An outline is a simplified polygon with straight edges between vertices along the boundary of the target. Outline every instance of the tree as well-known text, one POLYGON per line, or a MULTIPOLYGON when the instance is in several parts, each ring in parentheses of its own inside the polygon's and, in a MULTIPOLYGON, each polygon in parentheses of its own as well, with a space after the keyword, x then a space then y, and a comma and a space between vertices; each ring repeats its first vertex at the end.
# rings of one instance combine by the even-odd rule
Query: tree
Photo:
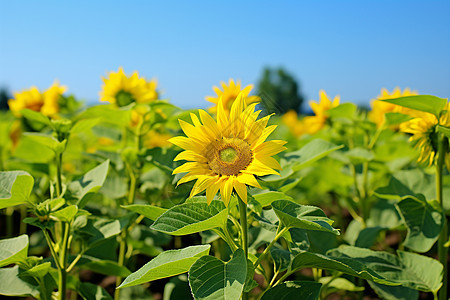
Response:
POLYGON ((9 108, 8 103, 8 99, 10 99, 11 98, 7 89, 5 88, 0 88, 0 110, 8 110, 9 108))
POLYGON ((261 98, 261 104, 267 113, 272 113, 283 114, 290 110, 294 110, 299 114, 301 111, 301 106, 303 102, 303 97, 299 91, 300 86, 296 79, 282 68, 272 69, 266 67, 263 72, 263 76, 258 85, 258 93, 261 98))

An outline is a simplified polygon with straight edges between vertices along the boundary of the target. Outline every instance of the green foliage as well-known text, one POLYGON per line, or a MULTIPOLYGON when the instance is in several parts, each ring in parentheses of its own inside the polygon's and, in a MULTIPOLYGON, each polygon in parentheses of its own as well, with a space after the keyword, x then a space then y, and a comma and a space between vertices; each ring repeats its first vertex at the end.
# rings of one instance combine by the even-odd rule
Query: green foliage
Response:
POLYGON ((413 109, 434 114, 438 119, 441 112, 444 108, 447 103, 447 99, 441 98, 435 96, 427 95, 418 95, 416 96, 410 96, 391 99, 383 100, 384 101, 402 106, 413 109))
POLYGON ((0 209, 17 205, 28 202, 34 184, 34 180, 32 176, 26 172, 22 171, 8 171, 6 172, 0 172, 0 209))
POLYGON ((308 281, 288 281, 276 286, 265 293, 261 299, 264 300, 290 299, 318 300, 320 295, 320 292, 322 284, 320 283, 308 281))
POLYGON ((198 246, 192 246, 178 250, 169 250, 162 253, 156 257, 137 271, 128 276, 120 286, 119 288, 123 288, 133 286, 163 278, 174 276, 187 272, 189 269, 199 258, 208 254, 210 247, 209 245, 202 245, 198 246))
POLYGON ((29 244, 29 240, 27 235, 21 235, 21 236, 13 238, 0 240, 0 267, 6 266, 10 264, 23 262, 26 260, 28 249, 29 244))
POLYGON ((203 256, 194 263, 189 270, 189 282, 194 299, 239 299, 244 288, 244 284, 247 276, 246 260, 243 249, 238 249, 233 255, 230 261, 224 262, 212 256, 203 256))

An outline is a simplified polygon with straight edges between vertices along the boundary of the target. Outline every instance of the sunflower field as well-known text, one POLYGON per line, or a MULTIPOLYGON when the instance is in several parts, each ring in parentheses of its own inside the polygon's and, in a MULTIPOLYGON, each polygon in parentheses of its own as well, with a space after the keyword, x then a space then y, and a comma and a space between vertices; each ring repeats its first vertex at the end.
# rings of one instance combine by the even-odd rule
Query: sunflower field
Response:
POLYGON ((302 116, 293 111, 280 114, 263 109, 264 96, 252 94, 252 87, 233 80, 213 88, 215 95, 206 97, 209 109, 183 110, 160 98, 157 81, 144 79, 136 72, 128 74, 120 68, 104 76, 98 105, 86 105, 67 92, 67 88, 56 81, 45 92, 34 87, 15 93, 8 102, 9 110, 0 114, 0 295, 28 299, 230 299, 447 299, 449 237, 447 215, 450 209, 450 114, 448 100, 406 89, 383 90, 372 100, 370 111, 320 91, 318 100, 309 102, 313 115, 302 116))

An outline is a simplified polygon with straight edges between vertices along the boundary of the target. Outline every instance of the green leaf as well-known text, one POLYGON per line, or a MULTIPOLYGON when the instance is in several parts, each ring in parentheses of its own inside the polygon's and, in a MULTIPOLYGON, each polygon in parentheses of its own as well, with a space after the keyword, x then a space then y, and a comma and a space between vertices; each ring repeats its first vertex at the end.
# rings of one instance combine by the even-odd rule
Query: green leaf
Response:
POLYGON ((97 273, 110 276, 114 276, 125 277, 130 275, 132 273, 124 266, 120 266, 117 262, 108 260, 104 260, 96 259, 92 257, 87 258, 88 262, 84 263, 83 261, 86 259, 85 255, 78 265, 80 268, 90 270, 97 273))
POLYGON ((344 246, 339 248, 328 251, 327 255, 331 258, 345 263, 360 264, 366 268, 372 270, 389 282, 387 283, 377 280, 373 280, 376 282, 389 285, 401 284, 403 286, 426 292, 436 292, 442 284, 443 268, 442 264, 438 261, 432 258, 410 252, 398 251, 398 257, 392 254, 382 251, 375 251, 368 249, 348 246, 344 246))
POLYGON ((80 200, 88 193, 94 193, 98 191, 102 186, 105 180, 108 171, 109 165, 109 160, 107 160, 102 163, 89 171, 79 179, 76 181, 72 182, 67 186, 72 195, 73 196, 80 200))
POLYGON ((52 127, 52 125, 49 119, 49 118, 38 112, 28 109, 22 109, 20 112, 26 119, 37 122, 42 123, 51 127, 52 127))
POLYGON ((443 127, 445 126, 438 125, 437 127, 438 131, 445 135, 449 140, 450 138, 450 128, 448 127, 443 127))
MULTIPOLYGON (((323 285, 327 285, 327 294, 329 294, 333 292, 342 290, 347 291, 356 292, 360 291, 364 291, 364 287, 362 286, 356 286, 355 284, 344 278, 336 278, 332 276, 326 276, 328 277, 323 277, 319 278, 319 282, 323 284, 323 285)), ((371 281, 369 281, 369 283, 374 283, 371 281)))
POLYGON ((86 119, 83 119, 75 123, 75 125, 71 128, 70 133, 72 134, 76 134, 88 131, 89 130, 100 122, 100 118, 90 118, 86 119))
POLYGON ((149 228, 172 235, 186 235, 212 229, 224 226, 226 220, 228 215, 228 211, 222 201, 213 200, 209 206, 207 203, 187 203, 175 206, 164 212, 149 228))
POLYGON ((322 284, 317 282, 309 281, 287 281, 272 288, 265 292, 261 300, 270 300, 291 299, 314 300, 319 299, 322 284))
POLYGON ((259 202, 262 207, 268 206, 272 204, 273 201, 278 200, 288 200, 293 201, 293 198, 281 192, 273 191, 268 191, 270 192, 265 192, 258 194, 252 195, 255 200, 259 202))
POLYGON ((6 239, 0 240, 0 267, 7 266, 7 265, 19 262, 23 262, 26 260, 28 251, 29 240, 27 235, 20 235, 22 236, 6 239))
POLYGON ((379 284, 371 281, 367 281, 371 287, 382 299, 389 300, 413 300, 418 299, 419 295, 418 291, 413 289, 401 286, 390 286, 379 284))
POLYGON ((325 214, 321 209, 317 207, 301 205, 287 200, 277 200, 272 203, 272 207, 273 209, 284 226, 288 228, 299 228, 313 230, 325 231, 333 233, 339 236, 339 230, 333 228, 331 225, 333 222, 331 219, 327 218, 325 214))
POLYGON ((212 256, 204 256, 197 260, 191 267, 189 271, 189 281, 192 293, 195 299, 203 300, 210 299, 239 299, 244 287, 247 274, 247 264, 244 252, 242 249, 237 249, 230 261, 224 262, 212 256))
POLYGON ((50 164, 53 159, 55 155, 55 152, 46 146, 37 143, 31 139, 26 135, 22 135, 18 145, 14 153, 14 157, 19 158, 28 162, 46 164, 50 164), (37 152, 40 155, 36 155, 37 152))
POLYGON ((201 245, 197 246, 192 246, 177 250, 170 250, 163 252, 149 262, 137 271, 128 276, 119 287, 120 288, 128 287, 137 285, 159 279, 178 275, 187 272, 194 262, 203 256, 208 255, 210 247, 210 245, 201 245))
POLYGON ((70 223, 76 215, 78 211, 78 207, 75 205, 71 205, 64 208, 51 213, 51 217, 55 218, 60 221, 68 223, 70 223))
MULTIPOLYGON (((400 284, 387 279, 381 275, 364 263, 346 256, 345 260, 337 256, 324 255, 316 253, 306 252, 301 252, 294 257, 289 268, 290 272, 292 272, 311 267, 337 271, 357 277, 389 285, 398 285, 400 284)), ((378 257, 375 252, 374 260, 378 257)), ((360 250, 364 248, 356 248, 360 250)))
POLYGON ((285 154, 284 158, 289 161, 293 161, 292 169, 295 171, 302 169, 316 161, 326 156, 332 152, 345 147, 342 145, 336 145, 327 141, 320 139, 315 139, 304 146, 299 150, 285 154))
POLYGON ((387 125, 397 125, 410 120, 412 119, 412 117, 408 115, 402 113, 394 112, 389 112, 385 114, 385 117, 387 125))
POLYGON ((430 291, 436 293, 442 285, 443 271, 443 267, 440 262, 432 258, 426 256, 404 251, 398 251, 399 257, 406 270, 404 275, 407 277, 404 285, 418 290, 427 292, 430 291))
POLYGON ((358 148, 358 147, 350 150, 345 153, 345 154, 350 160, 354 165, 361 164, 365 162, 368 162, 374 159, 375 156, 374 156, 373 152, 363 148, 358 148))
POLYGON ((133 204, 131 205, 122 205, 121 207, 137 213, 142 215, 147 218, 154 221, 155 220, 160 217, 163 213, 167 211, 168 210, 160 207, 149 205, 145 205, 133 204))
POLYGON ((124 126, 128 125, 130 121, 130 107, 128 106, 124 108, 116 109, 118 108, 108 105, 97 105, 88 108, 76 118, 78 119, 97 118, 101 118, 102 122, 113 124, 124 126))
POLYGON ((447 99, 441 98, 435 96, 429 95, 417 95, 415 96, 410 96, 391 99, 381 100, 383 101, 399 105, 405 107, 433 114, 438 118, 439 118, 440 113, 445 107, 447 103, 447 99))
POLYGON ((334 118, 343 118, 352 119, 355 114, 357 107, 355 104, 351 103, 344 103, 342 104, 341 104, 336 107, 330 109, 325 112, 329 117, 334 118))
POLYGON ((18 265, 11 268, 4 268, 0 269, 0 295, 11 296, 31 296, 35 297, 39 294, 39 290, 38 286, 33 285, 19 277, 20 273, 18 265))
POLYGON ((29 269, 22 273, 35 277, 36 278, 44 278, 45 275, 50 271, 51 267, 51 262, 46 262, 44 263, 43 263, 36 265, 29 269))
POLYGON ((346 230, 345 235, 345 240, 349 242, 349 244, 355 246, 365 248, 370 248, 375 242, 377 237, 380 232, 388 228, 380 226, 371 227, 367 227, 363 228, 362 224, 356 220, 352 220, 346 230))
POLYGON ((6 172, 0 172, 0 209, 9 207, 21 204, 27 202, 28 200, 34 184, 34 180, 31 175, 24 171, 8 171, 6 172))
POLYGON ((426 202, 428 201, 409 196, 400 201, 396 205, 407 227, 408 232, 405 240, 404 245, 414 251, 423 253, 429 251, 437 240, 443 227, 444 214, 441 210, 437 201, 426 202))
POLYGON ((111 300, 113 299, 105 289, 98 285, 93 284, 88 282, 81 282, 78 290, 81 297, 85 300, 111 300))
POLYGON ((28 133, 24 133, 24 136, 36 143, 40 144, 52 150, 56 153, 61 153, 64 149, 67 142, 67 140, 62 140, 64 141, 60 142, 54 137, 50 135, 41 133, 37 133, 27 132, 28 133))

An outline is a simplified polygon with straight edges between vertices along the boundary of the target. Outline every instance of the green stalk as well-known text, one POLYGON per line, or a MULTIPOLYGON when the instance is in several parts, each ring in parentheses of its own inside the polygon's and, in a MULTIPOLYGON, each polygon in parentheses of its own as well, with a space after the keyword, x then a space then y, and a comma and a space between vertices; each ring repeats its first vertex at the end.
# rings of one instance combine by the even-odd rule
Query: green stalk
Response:
POLYGON ((448 248, 444 246, 448 239, 447 226, 447 221, 444 208, 443 207, 443 202, 442 177, 445 156, 444 145, 445 140, 442 134, 438 132, 438 146, 436 166, 436 190, 437 200, 440 204, 442 209, 444 212, 444 223, 443 228, 440 234, 438 242, 438 254, 439 260, 442 264, 444 268, 443 273, 443 284, 438 294, 439 296, 439 300, 447 300, 447 281, 448 263, 447 265, 448 248))
POLYGON ((57 171, 56 178, 56 183, 57 181, 56 187, 57 197, 60 197, 62 192, 62 153, 60 153, 56 155, 56 173, 57 171))
POLYGON ((261 262, 269 252, 272 247, 283 234, 287 231, 288 231, 288 228, 285 227, 280 230, 281 226, 281 223, 278 228, 276 236, 274 238, 271 242, 266 248, 263 252, 258 258, 256 262, 254 264, 255 269, 261 262))
MULTIPOLYGON (((240 217, 240 221, 242 232, 242 246, 245 256, 247 262, 248 260, 248 231, 247 210, 247 204, 243 202, 241 198, 238 196, 239 207, 240 217)), ((248 298, 248 293, 243 292, 242 295, 242 300, 247 300, 248 298)))
POLYGON ((6 219, 6 236, 8 237, 12 237, 13 235, 13 219, 14 207, 8 207, 5 209, 6 219))
POLYGON ((66 298, 66 291, 67 273, 66 269, 67 261, 68 248, 68 244, 70 233, 70 224, 66 223, 62 223, 64 229, 62 246, 60 250, 61 251, 60 262, 60 268, 58 269, 59 277, 58 283, 59 291, 59 295, 58 299, 61 300, 65 300, 66 298))

